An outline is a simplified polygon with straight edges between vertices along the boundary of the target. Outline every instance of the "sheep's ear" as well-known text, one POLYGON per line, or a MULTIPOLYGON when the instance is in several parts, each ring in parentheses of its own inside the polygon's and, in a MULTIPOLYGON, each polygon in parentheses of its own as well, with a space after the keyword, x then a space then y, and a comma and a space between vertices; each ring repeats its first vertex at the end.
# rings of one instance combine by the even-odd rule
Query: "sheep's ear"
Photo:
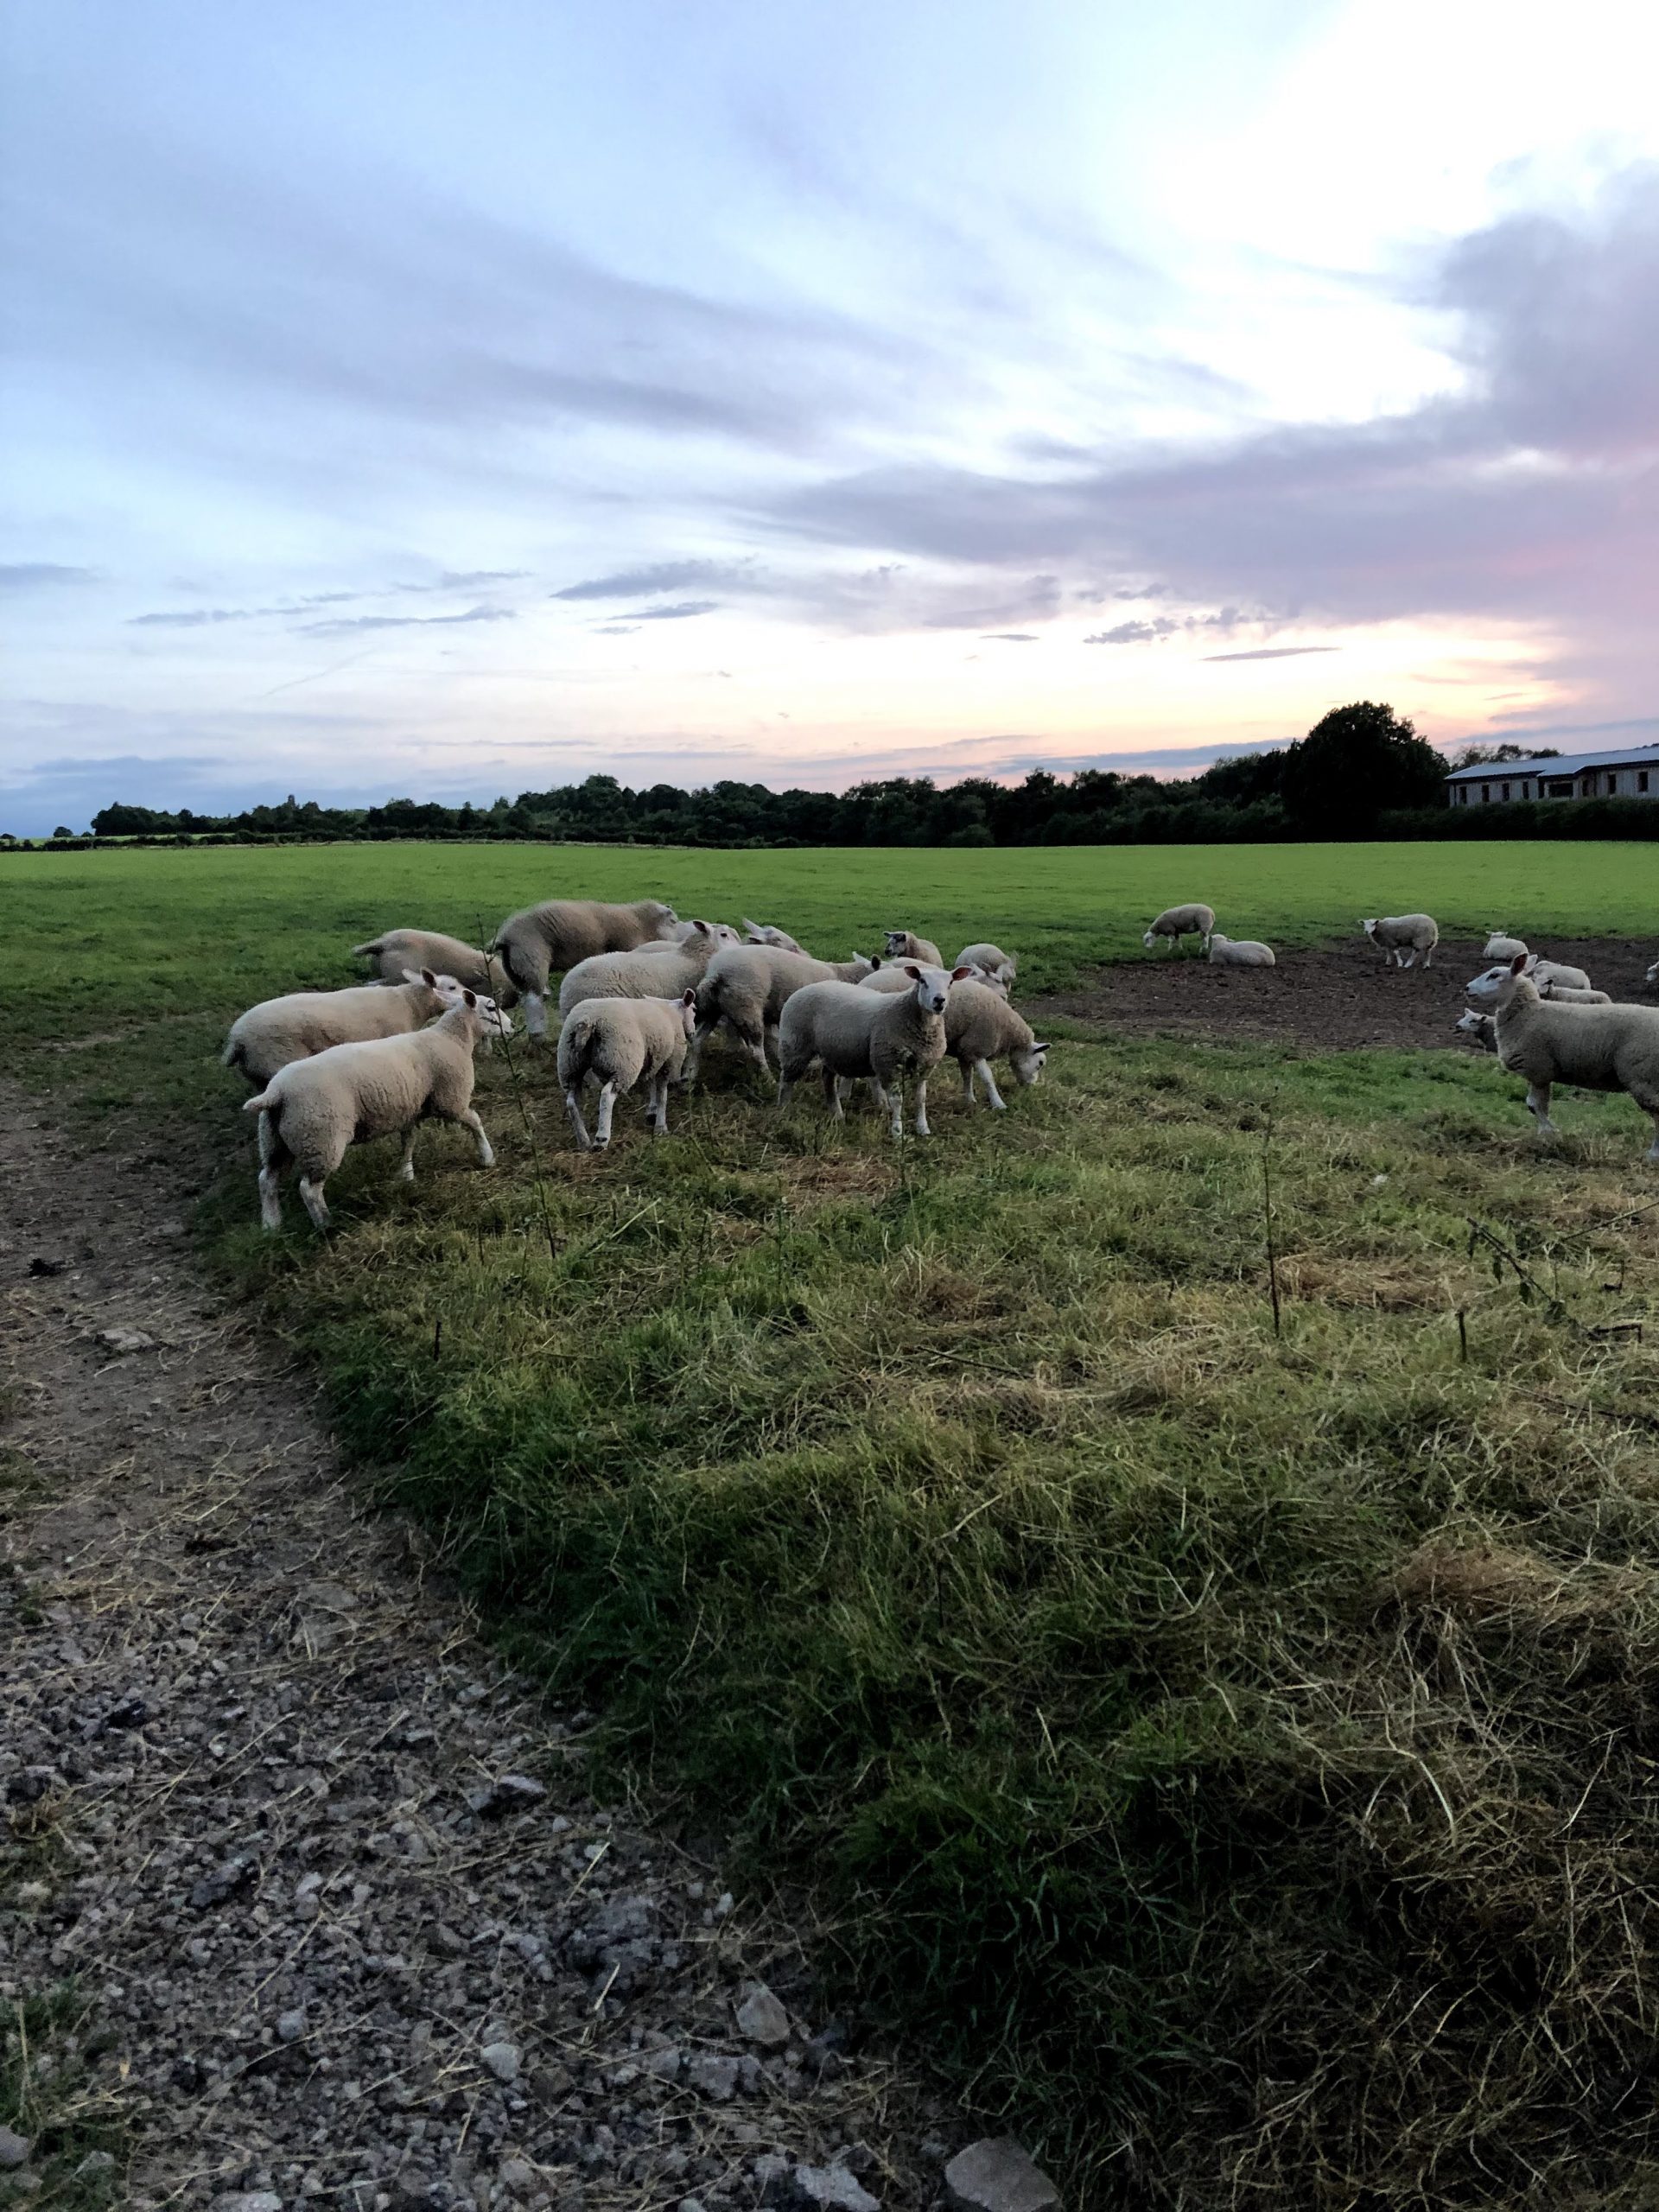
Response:
POLYGON ((471 988, 463 987, 462 996, 465 1003, 469 1008, 476 1007, 479 1003, 478 996, 471 988))
POLYGON ((955 982, 966 979, 975 976, 980 972, 970 965, 957 965, 950 973, 950 982, 955 982))
POLYGON ((1528 957, 1525 953, 1514 956, 1510 966, 1510 973, 1513 976, 1518 976, 1522 973, 1526 966, 1528 957))
POLYGON ((696 994, 694 988, 688 988, 683 994, 680 1002, 683 1007, 691 1007, 696 1006, 696 994))
POLYGON ((1030 1050, 1038 1056, 1046 1055, 1052 1047, 1050 1041, 1034 1041, 1030 1050))
POLYGON ((903 963, 904 971, 914 980, 918 981, 922 979, 924 971, 920 965, 913 962, 906 962, 903 963))
POLYGON ((423 968, 420 972, 419 979, 429 988, 435 988, 438 980, 435 973, 429 969, 423 968))
POLYGON ((702 920, 697 920, 693 923, 692 927, 696 932, 706 936, 711 934, 709 925, 702 920))

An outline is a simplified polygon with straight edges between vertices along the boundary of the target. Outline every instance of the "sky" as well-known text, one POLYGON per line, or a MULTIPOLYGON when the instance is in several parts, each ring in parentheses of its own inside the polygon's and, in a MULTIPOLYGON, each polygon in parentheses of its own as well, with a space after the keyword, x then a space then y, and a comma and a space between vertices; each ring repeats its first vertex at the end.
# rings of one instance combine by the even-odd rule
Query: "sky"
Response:
POLYGON ((1173 775, 1300 734, 1335 703, 1382 697, 1443 746, 1501 736, 1571 748, 1659 739, 1653 615, 1659 564, 1659 9, 1639 0, 293 0, 264 10, 183 0, 11 0, 0 16, 0 457, 1 829, 78 828, 108 799, 210 810, 270 798, 495 797, 608 772, 633 785, 728 777, 826 788, 892 773, 1005 775, 1103 765, 1173 775))

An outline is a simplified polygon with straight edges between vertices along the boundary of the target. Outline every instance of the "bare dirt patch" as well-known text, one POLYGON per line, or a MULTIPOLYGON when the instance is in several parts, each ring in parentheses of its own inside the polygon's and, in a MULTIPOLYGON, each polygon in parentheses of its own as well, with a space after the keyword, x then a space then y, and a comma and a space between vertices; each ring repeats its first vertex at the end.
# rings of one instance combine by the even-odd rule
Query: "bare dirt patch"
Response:
POLYGON ((73 1986, 75 2045, 32 2050, 26 2169, 0 2173, 0 2199, 268 2212, 314 2202, 374 2212, 411 2207, 737 2205, 934 2202, 941 2162, 964 2138, 954 2115, 823 2012, 797 1929, 780 1911, 735 1906, 717 1866, 582 1787, 583 1713, 555 1711, 493 1657, 410 1529, 365 1514, 333 1451, 305 1375, 283 1368, 251 1313, 228 1312, 188 1258, 176 1165, 83 1151, 14 1091, 0 1098, 0 1295, 9 1357, 0 1484, 0 2031, 42 1991, 73 1986))
MULTIPOLYGON (((1459 1048, 1452 1026, 1467 1002, 1462 985, 1485 967, 1481 941, 1441 940, 1431 969, 1395 969, 1363 940, 1283 953, 1274 969, 1241 969, 1214 967, 1195 957, 1159 955, 1107 965, 1079 989, 1020 1001, 1021 1010, 1037 1027, 1046 1014, 1081 1020, 1109 1033, 1285 1042, 1318 1049, 1459 1048)), ((1594 938, 1553 941, 1535 947, 1548 957, 1585 969, 1595 985, 1618 999, 1659 1004, 1643 978, 1656 950, 1653 939, 1594 938)))

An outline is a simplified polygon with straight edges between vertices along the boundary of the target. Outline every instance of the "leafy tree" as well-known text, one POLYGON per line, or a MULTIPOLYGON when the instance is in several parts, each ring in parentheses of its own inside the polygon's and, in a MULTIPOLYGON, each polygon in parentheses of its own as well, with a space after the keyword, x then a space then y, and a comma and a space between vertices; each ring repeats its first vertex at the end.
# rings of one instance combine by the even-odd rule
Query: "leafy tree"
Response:
POLYGON ((1285 756, 1280 789, 1293 824, 1305 836, 1337 839, 1363 837, 1373 832, 1382 810, 1431 807, 1443 803, 1446 763, 1416 732, 1411 721, 1381 702, 1358 702, 1331 711, 1285 756))

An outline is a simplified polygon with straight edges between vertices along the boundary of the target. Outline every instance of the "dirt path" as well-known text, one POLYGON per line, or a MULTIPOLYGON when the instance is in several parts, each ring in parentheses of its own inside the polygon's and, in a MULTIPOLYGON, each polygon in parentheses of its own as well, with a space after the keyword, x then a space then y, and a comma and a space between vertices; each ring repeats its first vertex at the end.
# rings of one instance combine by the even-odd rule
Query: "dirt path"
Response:
POLYGON ((194 1269, 164 1165, 79 1151, 15 1093, 0 1096, 0 1316, 10 1370, 0 1480, 0 2027, 25 1995, 73 1979, 78 1995, 53 2034, 33 2037, 30 2161, 0 2179, 32 2203, 282 2207, 677 2206, 929 2203, 961 2125, 823 2018, 791 1933, 734 1908, 719 1874, 628 1816, 582 1797, 575 1746, 586 1715, 555 1715, 493 1660, 401 1524, 360 1516, 301 1375, 280 1370, 249 1313, 226 1313, 194 1269))
MULTIPOLYGON (((1383 1046, 1400 1049, 1461 1048, 1452 1027, 1466 1002, 1462 984, 1485 967, 1481 941, 1441 941, 1429 970, 1393 970, 1365 941, 1357 938, 1333 946, 1284 951, 1274 969, 1214 969, 1196 957, 1157 955, 1109 964, 1085 988, 1020 1002, 1022 1012, 1039 1027, 1046 1015, 1063 1015, 1097 1026, 1109 1034, 1282 1041, 1317 1050, 1383 1046)), ((1656 951, 1654 939, 1549 940, 1547 957, 1581 968, 1616 999, 1656 1003, 1643 977, 1656 951)))

